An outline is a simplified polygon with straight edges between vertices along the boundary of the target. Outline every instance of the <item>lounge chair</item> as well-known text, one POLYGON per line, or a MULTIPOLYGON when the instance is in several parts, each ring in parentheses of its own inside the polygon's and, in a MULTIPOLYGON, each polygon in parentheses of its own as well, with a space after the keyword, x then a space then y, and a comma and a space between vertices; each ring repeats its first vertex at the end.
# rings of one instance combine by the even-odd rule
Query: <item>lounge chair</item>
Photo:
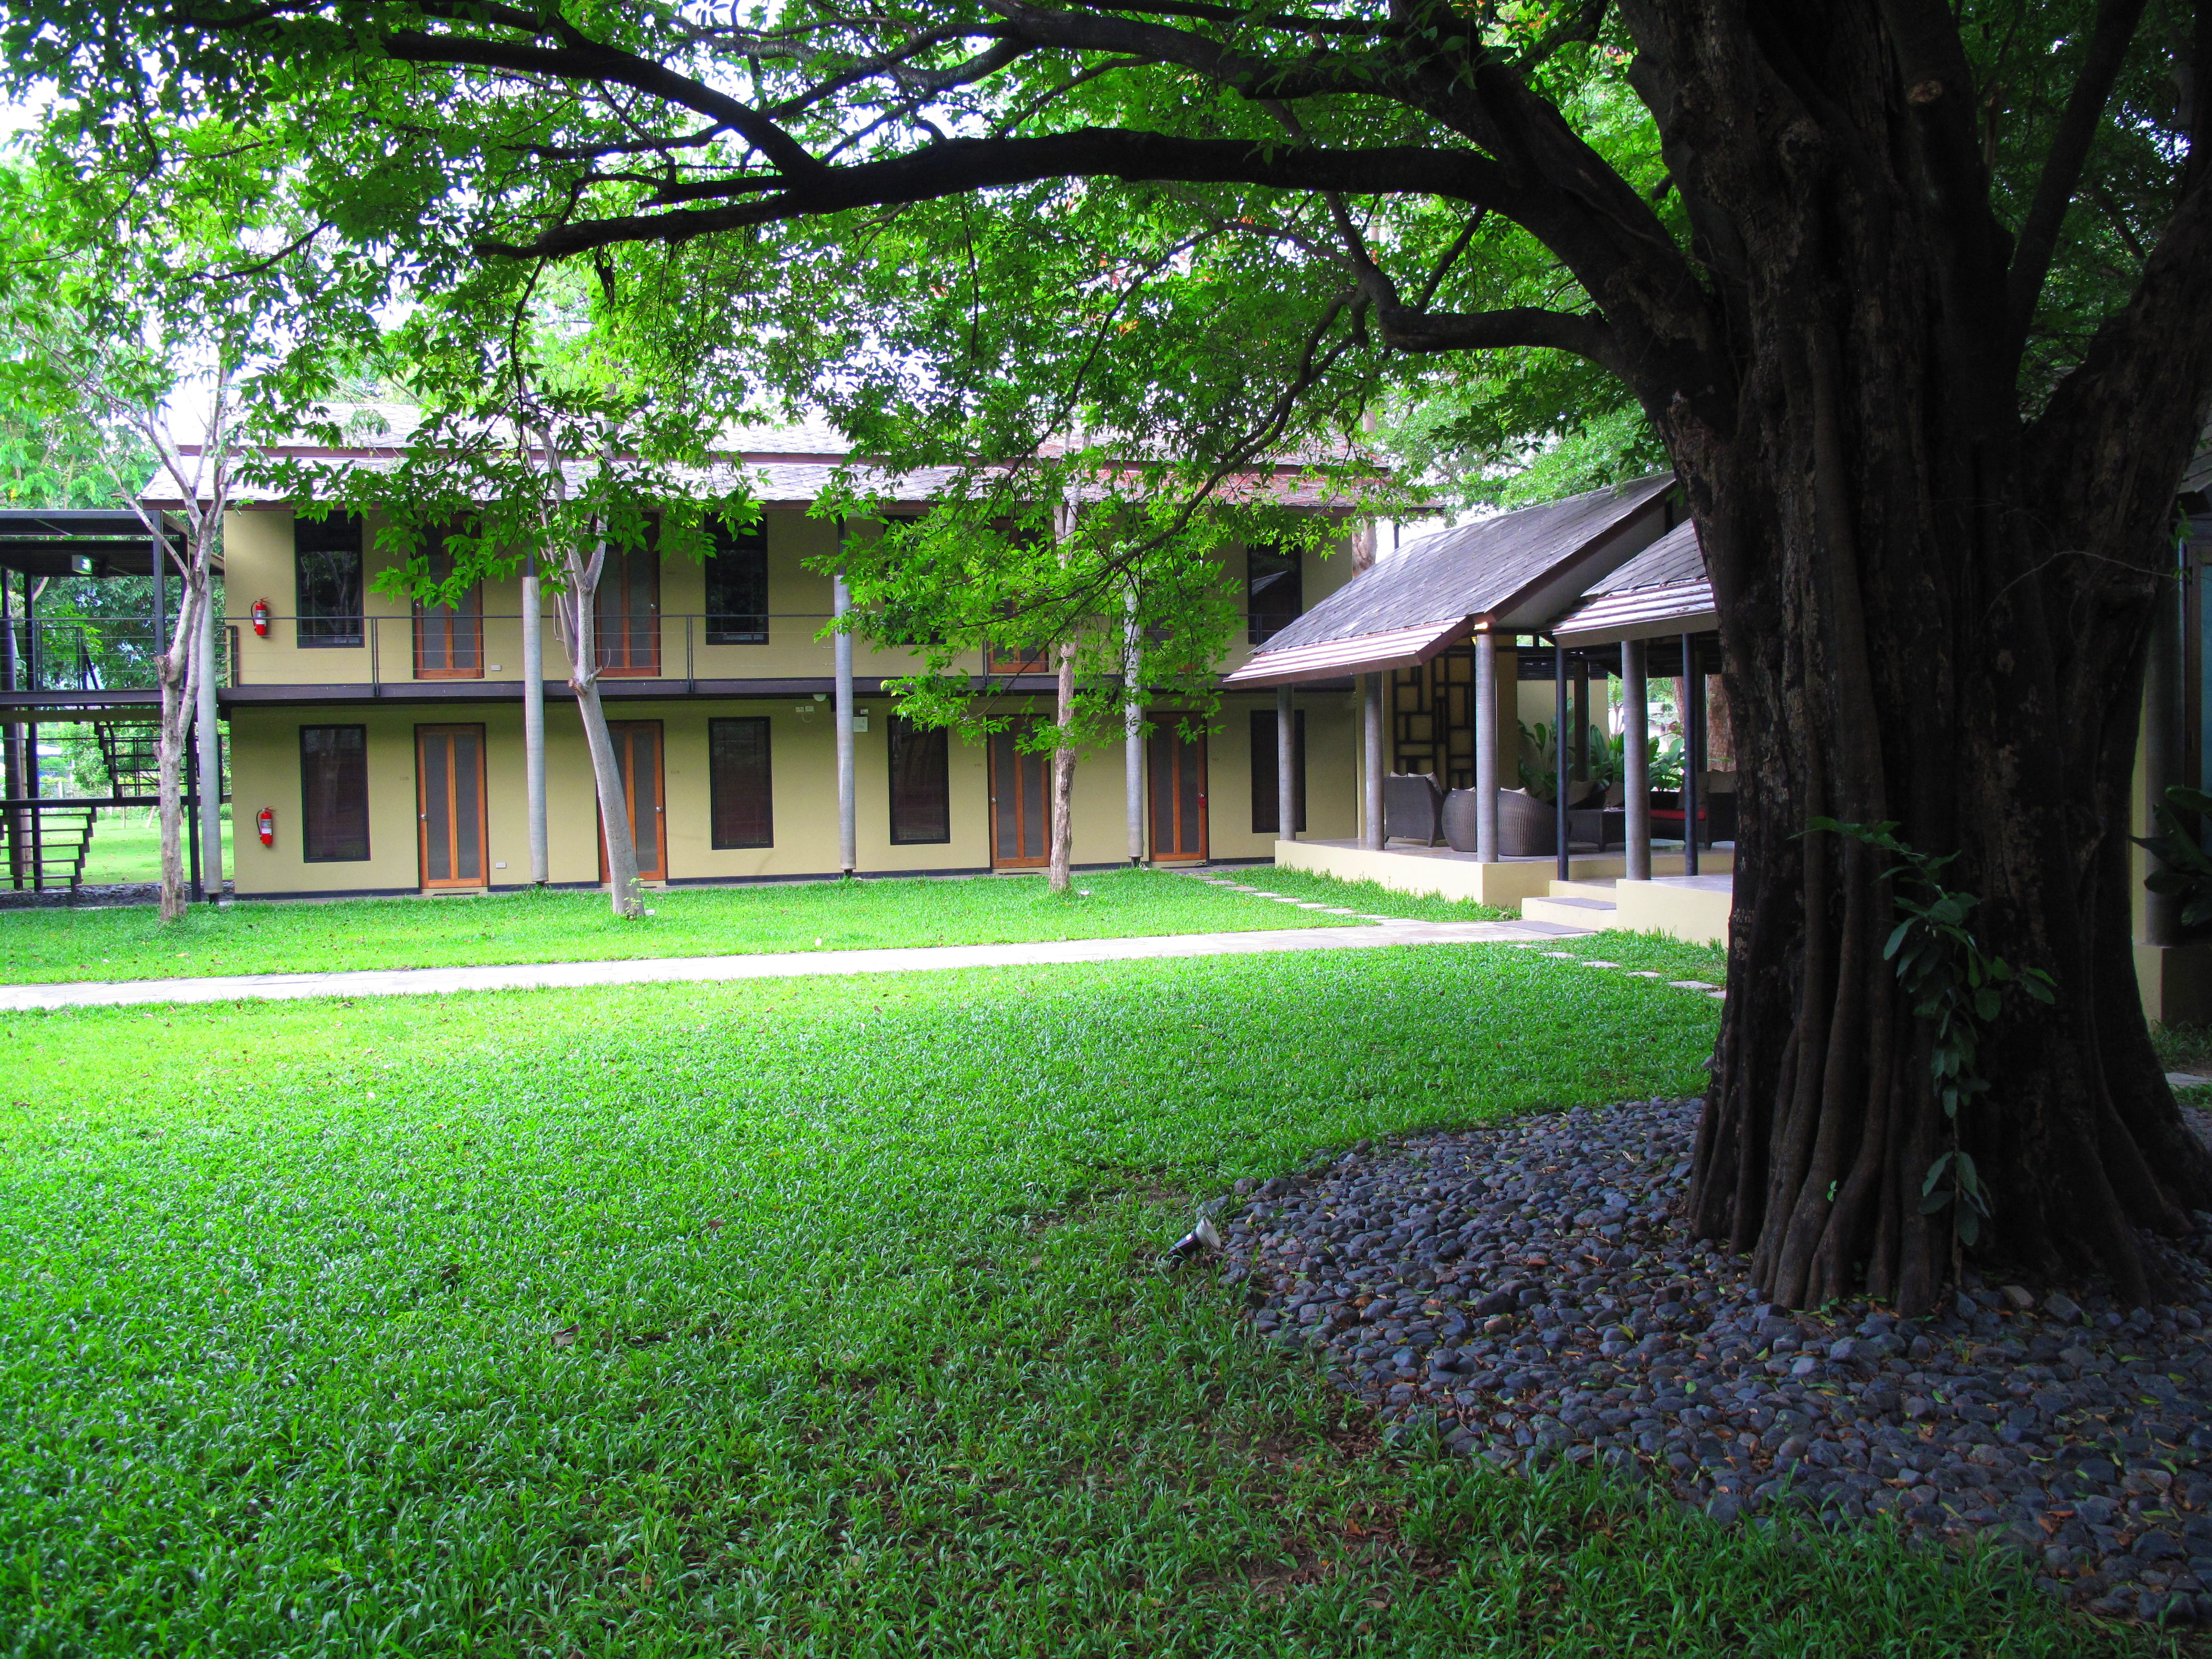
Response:
POLYGON ((1443 795, 1434 774, 1390 775, 1384 779, 1384 839, 1410 840, 1431 848, 1443 843, 1442 818, 1443 795))

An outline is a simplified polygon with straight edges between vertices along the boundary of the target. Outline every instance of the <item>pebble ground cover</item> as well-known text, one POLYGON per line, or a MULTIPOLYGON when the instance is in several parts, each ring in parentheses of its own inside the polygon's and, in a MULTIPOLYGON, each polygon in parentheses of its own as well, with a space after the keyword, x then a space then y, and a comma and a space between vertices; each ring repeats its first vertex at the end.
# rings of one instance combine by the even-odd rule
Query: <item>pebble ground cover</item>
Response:
POLYGON ((1698 996, 1510 948, 1431 946, 1362 953, 921 975, 854 985, 798 981, 12 1017, 0 1171, 0 1647, 11 1653, 965 1654, 2101 1654, 2153 1649, 2045 1606, 2010 1561, 1909 1550, 1878 1529, 1837 1538, 1711 1526, 1583 1472, 1522 1480, 1416 1444, 1393 1448, 1313 1364, 1255 1338, 1214 1274, 1158 1270, 1195 1194, 1304 1165, 1356 1140, 1556 1104, 1693 1089, 1717 1006, 1698 996))
POLYGON ((198 907, 173 929, 161 929, 152 905, 0 913, 0 980, 15 982, 582 960, 1007 942, 1346 925, 1351 919, 1252 901, 1165 871, 1085 872, 1070 895, 1050 896, 1042 875, 941 880, 891 879, 665 890, 649 896, 653 915, 616 924, 603 893, 580 891, 198 907))

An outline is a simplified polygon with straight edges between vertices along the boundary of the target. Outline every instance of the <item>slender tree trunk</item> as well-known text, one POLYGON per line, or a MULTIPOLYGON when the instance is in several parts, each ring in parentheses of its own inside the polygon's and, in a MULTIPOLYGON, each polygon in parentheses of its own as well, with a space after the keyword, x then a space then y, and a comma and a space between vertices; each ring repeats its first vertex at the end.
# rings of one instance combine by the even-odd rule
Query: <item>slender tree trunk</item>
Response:
MULTIPOLYGON (((1067 891, 1072 883, 1072 801, 1077 750, 1064 741, 1053 750, 1050 862, 1048 890, 1054 893, 1067 891)), ((1063 732, 1071 729, 1074 715, 1074 672, 1076 647, 1072 641, 1059 646, 1056 719, 1063 732)))
POLYGON ((155 661, 161 702, 156 743, 158 823, 161 880, 158 917, 164 924, 179 920, 189 908, 184 838, 182 781, 196 702, 198 653, 195 648, 200 605, 205 602, 206 578, 198 568, 204 562, 196 551, 182 585, 183 596, 173 620, 175 628, 169 646, 155 661))
POLYGON ((594 571, 582 561, 566 556, 570 592, 556 610, 571 637, 566 641, 571 663, 570 679, 592 763, 608 873, 611 910, 617 917, 639 917, 643 908, 634 834, 629 822, 627 797, 598 688, 594 571))
MULTIPOLYGON (((2212 1160, 2183 1124, 2151 1053, 2130 960, 2126 834, 2145 646, 2168 568, 2170 500, 2212 395, 2201 246, 2162 249, 2143 294, 2172 314, 2132 357, 2114 343, 2031 424, 2020 418, 2017 357, 2004 338, 2005 245, 1975 234, 1929 182, 1937 167, 1877 30, 1807 43, 1832 105, 1773 144, 1677 121, 1668 154, 1708 252, 1729 276, 1741 380, 1729 406, 1646 391, 1685 483, 1717 594, 1740 794, 1728 996, 1693 1168, 1690 1208, 1695 1230, 1749 1254, 1752 1280, 1777 1302, 1802 1307, 1864 1288, 1917 1313, 1937 1299, 1954 1255, 1951 1212, 1920 1213, 1929 1166, 1956 1144, 1973 1155, 1993 1210, 1972 1254, 2045 1279, 2099 1271, 2139 1299, 2158 1282, 2139 1230, 2177 1231, 2212 1200, 2212 1160), (1990 953, 2054 977, 2054 1007, 2012 994, 1981 1043, 1989 1092, 1947 1121, 1929 1077, 1930 1039, 1884 957, 1898 873, 1862 841, 1809 828, 1819 817, 1885 823, 1920 852, 1954 855, 1942 884, 1979 898, 1971 925, 1990 953)), ((1690 56, 1743 60, 1748 39, 1716 9, 1690 56)))

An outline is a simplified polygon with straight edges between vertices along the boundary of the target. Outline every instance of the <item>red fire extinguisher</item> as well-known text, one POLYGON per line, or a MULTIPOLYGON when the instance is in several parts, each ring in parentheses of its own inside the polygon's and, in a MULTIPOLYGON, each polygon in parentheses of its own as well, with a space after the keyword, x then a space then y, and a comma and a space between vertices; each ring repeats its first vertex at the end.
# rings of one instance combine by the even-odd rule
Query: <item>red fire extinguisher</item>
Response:
POLYGON ((273 847, 275 830, 274 809, 265 806, 258 811, 257 821, 258 836, 264 848, 273 847))
POLYGON ((271 609, 267 599, 256 599, 251 608, 251 622, 255 635, 259 637, 265 637, 269 635, 271 615, 271 609))

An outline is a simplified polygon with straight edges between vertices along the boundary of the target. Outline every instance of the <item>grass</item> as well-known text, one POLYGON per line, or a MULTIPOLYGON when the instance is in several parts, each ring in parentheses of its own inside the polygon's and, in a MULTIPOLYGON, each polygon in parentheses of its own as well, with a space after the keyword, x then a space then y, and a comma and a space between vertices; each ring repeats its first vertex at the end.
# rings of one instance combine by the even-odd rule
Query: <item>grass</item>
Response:
POLYGON ((1586 1480, 1527 1484, 1419 1451, 1389 1454, 1306 1362, 1254 1342, 1210 1279, 1163 1277, 1154 1259, 1188 1220, 1188 1198, 1367 1136, 1550 1104, 1693 1089, 1716 1018, 1708 1000, 1514 950, 1460 947, 816 981, 18 1016, 7 1021, 12 1102, 0 1115, 0 1627, 9 1653, 1545 1655, 2107 1654, 2148 1648, 2045 1608, 2009 1561, 1950 1562, 1872 1533, 1821 1541, 1712 1528, 1586 1480))
POLYGON ((1213 872, 1285 897, 1345 907, 1361 913, 1442 921, 1461 921, 1517 919, 1518 912, 1430 895, 1413 895, 1395 891, 1371 881, 1346 881, 1301 870, 1266 866, 1246 868, 1231 868, 1213 872))
MULTIPOLYGON (((90 884, 155 882, 160 880, 159 821, 151 809, 103 809, 97 819, 82 877, 90 884)), ((231 824, 227 807, 222 823, 225 870, 230 868, 231 824)))
POLYGON ((1049 895, 1042 875, 678 888, 653 893, 650 916, 626 922, 611 917, 605 895, 579 890, 195 908, 185 920, 164 930, 151 906, 27 910, 0 914, 0 979, 13 982, 584 960, 1080 939, 1357 924, 1215 889, 1178 874, 1149 870, 1085 872, 1069 895, 1049 895))

